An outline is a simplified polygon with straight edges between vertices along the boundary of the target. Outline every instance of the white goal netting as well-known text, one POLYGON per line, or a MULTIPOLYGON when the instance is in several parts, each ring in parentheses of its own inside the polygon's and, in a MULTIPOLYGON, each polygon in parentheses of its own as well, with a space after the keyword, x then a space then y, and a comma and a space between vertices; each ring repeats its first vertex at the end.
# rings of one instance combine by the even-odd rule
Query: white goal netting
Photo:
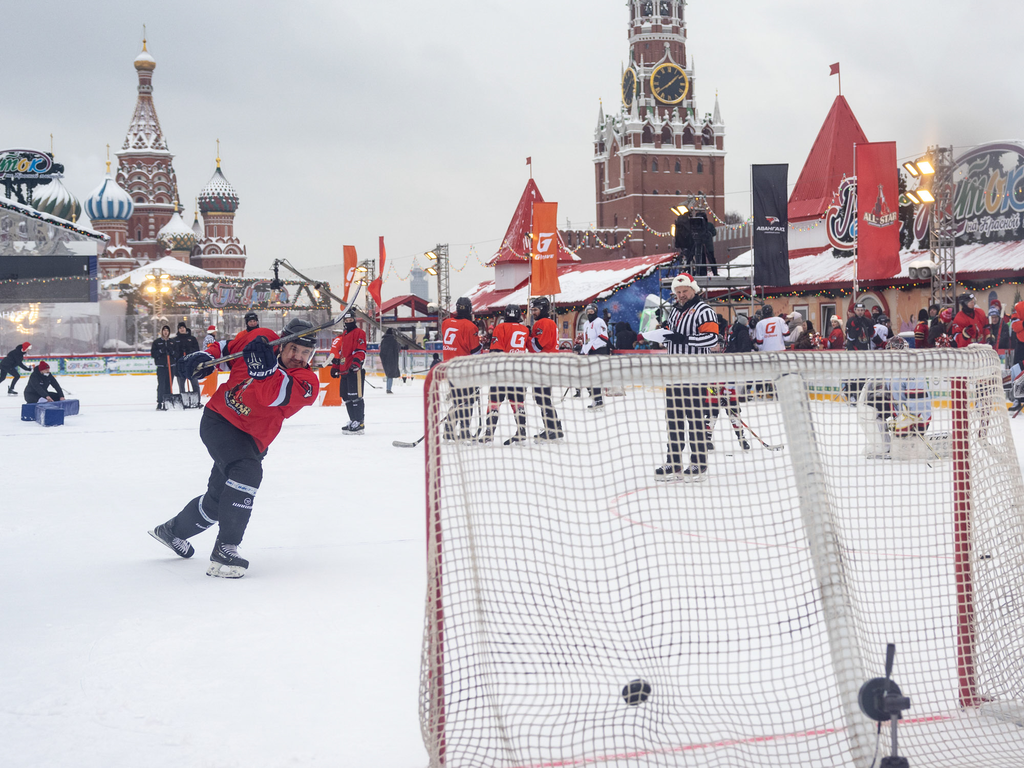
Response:
POLYGON ((428 592, 422 670, 421 723, 432 767, 545 768, 576 766, 870 766, 890 751, 890 729, 865 717, 857 703, 861 683, 884 674, 886 643, 898 646, 893 678, 912 703, 898 728, 900 752, 913 765, 940 768, 1024 766, 1024 488, 1011 436, 997 357, 989 349, 676 356, 487 355, 436 367, 427 389, 428 592), (489 391, 524 387, 528 442, 503 445, 518 429, 510 404, 503 401, 492 441, 485 443, 489 391), (543 418, 533 388, 549 387, 557 424, 543 418), (554 442, 531 439, 554 425, 565 435, 554 442))

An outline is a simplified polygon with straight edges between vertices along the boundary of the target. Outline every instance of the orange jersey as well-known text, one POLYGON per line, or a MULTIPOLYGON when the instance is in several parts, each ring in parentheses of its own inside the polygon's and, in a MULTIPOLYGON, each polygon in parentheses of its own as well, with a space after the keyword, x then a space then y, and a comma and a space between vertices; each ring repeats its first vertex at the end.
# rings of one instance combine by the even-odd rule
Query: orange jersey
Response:
POLYGON ((519 323, 511 322, 505 322, 495 328, 490 348, 491 352, 524 353, 528 351, 528 343, 530 336, 529 328, 519 323))
POLYGON ((442 328, 443 350, 443 360, 447 361, 459 357, 478 353, 481 347, 478 335, 479 329, 471 320, 450 317, 443 322, 442 328))
POLYGON ((531 349, 535 352, 557 352, 558 348, 558 333, 556 323, 550 318, 540 318, 535 321, 532 329, 531 338, 531 349))

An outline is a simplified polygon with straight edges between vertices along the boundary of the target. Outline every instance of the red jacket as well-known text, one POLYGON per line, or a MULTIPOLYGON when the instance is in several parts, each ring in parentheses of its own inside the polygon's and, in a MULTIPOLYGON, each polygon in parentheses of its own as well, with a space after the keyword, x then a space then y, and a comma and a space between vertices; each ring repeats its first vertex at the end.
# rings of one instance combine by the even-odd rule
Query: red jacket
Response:
POLYGON ((915 348, 926 348, 929 346, 928 341, 928 337, 929 325, 927 321, 920 321, 915 327, 914 335, 915 341, 915 348))
POLYGON ((984 311, 976 306, 971 315, 962 310, 954 317, 951 332, 957 346, 962 348, 971 343, 985 343, 988 335, 987 316, 984 311))
POLYGON ((838 327, 834 327, 827 337, 825 341, 826 348, 831 350, 836 349, 840 350, 844 348, 845 342, 845 335, 842 329, 838 327))
POLYGON ((338 336, 333 340, 330 351, 332 358, 340 360, 340 367, 344 373, 354 365, 362 367, 365 359, 366 351, 366 333, 361 329, 356 327, 338 336))
MULTIPOLYGON (((304 407, 315 403, 319 390, 319 379, 308 368, 280 369, 261 381, 250 377, 244 359, 240 357, 230 362, 230 374, 226 382, 220 386, 206 407, 222 416, 235 426, 253 437, 260 451, 266 451, 281 429, 283 421, 304 407)), ((273 332, 261 327, 237 336, 231 342, 223 343, 225 355, 240 352, 254 337, 263 336, 272 341, 279 337, 273 332)))

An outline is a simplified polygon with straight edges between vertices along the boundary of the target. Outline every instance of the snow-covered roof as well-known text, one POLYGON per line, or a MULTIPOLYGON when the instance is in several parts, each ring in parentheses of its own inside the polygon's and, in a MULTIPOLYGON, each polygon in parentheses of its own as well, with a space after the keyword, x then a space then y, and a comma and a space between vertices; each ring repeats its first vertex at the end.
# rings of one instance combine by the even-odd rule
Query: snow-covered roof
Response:
MULTIPOLYGON (((642 257, 578 264, 570 264, 558 267, 558 275, 561 291, 554 299, 557 305, 578 305, 606 297, 622 286, 647 276, 660 266, 665 266, 678 256, 677 252, 642 257)), ((507 304, 525 305, 529 302, 530 280, 526 279, 510 290, 496 290, 494 280, 484 281, 473 288, 467 295, 473 303, 474 311, 479 314, 487 314, 499 310, 507 304)))
POLYGON ((113 288, 126 281, 135 286, 141 285, 146 280, 146 275, 160 272, 174 276, 183 277, 204 277, 215 278, 219 275, 181 261, 171 256, 167 256, 129 272, 101 282, 102 288, 113 288))

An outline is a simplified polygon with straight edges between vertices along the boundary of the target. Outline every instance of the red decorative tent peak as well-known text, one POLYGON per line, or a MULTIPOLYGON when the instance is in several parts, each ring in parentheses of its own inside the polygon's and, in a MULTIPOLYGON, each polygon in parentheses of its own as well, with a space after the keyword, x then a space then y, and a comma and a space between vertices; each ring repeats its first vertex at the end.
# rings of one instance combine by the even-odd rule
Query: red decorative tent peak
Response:
MULTIPOLYGON (((530 246, 529 240, 532 217, 532 203, 545 201, 532 177, 527 183, 499 249, 487 266, 513 262, 529 262, 530 246)), ((569 263, 579 261, 579 257, 573 255, 565 245, 560 233, 557 233, 558 243, 558 263, 569 263)))

